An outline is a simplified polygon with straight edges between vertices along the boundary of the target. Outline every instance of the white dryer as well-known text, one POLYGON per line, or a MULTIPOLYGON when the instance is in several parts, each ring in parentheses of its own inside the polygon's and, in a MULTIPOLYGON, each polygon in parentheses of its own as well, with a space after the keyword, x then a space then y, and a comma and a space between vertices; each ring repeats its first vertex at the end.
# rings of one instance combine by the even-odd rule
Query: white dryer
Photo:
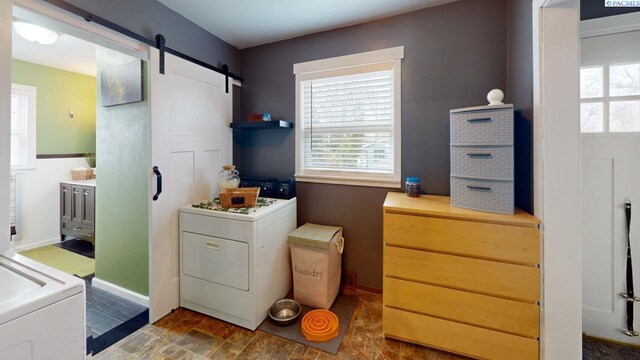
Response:
POLYGON ((0 255, 0 359, 23 360, 76 360, 85 359, 86 347, 85 324, 85 285, 83 280, 46 266, 17 254, 12 250, 0 255))
POLYGON ((286 200, 268 199, 268 205, 246 214, 196 208, 191 205, 182 207, 180 213, 180 306, 185 307, 249 329, 254 331, 266 317, 269 308, 276 300, 284 298, 291 289, 291 268, 290 253, 287 241, 288 234, 296 229, 296 198, 286 200))

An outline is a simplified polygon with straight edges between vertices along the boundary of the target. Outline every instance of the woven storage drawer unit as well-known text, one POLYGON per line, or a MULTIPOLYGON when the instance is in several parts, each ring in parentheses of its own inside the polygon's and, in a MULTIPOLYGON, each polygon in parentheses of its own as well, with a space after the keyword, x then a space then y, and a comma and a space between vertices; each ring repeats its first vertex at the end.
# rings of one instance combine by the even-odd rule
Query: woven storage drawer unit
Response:
POLYGON ((454 206, 477 210, 494 212, 499 213, 512 214, 514 210, 514 191, 513 182, 509 181, 474 179, 451 177, 451 204, 454 206), (456 194, 455 198, 452 194, 456 194))
POLYGON ((451 164, 451 205, 460 207, 484 211, 513 214, 514 210, 514 188, 513 184, 514 172, 513 123, 513 105, 500 105, 498 106, 483 106, 463 109, 451 110, 450 114, 451 164))
POLYGON ((513 181, 513 159, 514 155, 512 146, 451 146, 451 175, 454 176, 486 179, 505 180, 513 181))
POLYGON ((493 106, 480 110, 456 112, 458 110, 452 110, 450 115, 451 119, 451 145, 513 145, 513 107, 493 109, 493 106))

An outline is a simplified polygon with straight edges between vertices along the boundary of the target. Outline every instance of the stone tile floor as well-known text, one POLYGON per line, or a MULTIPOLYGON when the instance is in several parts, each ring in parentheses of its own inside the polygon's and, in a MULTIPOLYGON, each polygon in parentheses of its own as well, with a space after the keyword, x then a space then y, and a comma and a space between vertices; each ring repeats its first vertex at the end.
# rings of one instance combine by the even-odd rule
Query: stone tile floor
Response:
POLYGON ((382 296, 363 292, 358 292, 359 301, 338 354, 333 355, 259 331, 253 332, 207 316, 186 309, 180 308, 157 322, 146 326, 95 356, 96 360, 144 359, 159 360, 247 359, 289 359, 293 360, 330 359, 379 359, 400 360, 417 359, 440 360, 457 360, 466 358, 440 351, 384 338, 382 334, 382 296))

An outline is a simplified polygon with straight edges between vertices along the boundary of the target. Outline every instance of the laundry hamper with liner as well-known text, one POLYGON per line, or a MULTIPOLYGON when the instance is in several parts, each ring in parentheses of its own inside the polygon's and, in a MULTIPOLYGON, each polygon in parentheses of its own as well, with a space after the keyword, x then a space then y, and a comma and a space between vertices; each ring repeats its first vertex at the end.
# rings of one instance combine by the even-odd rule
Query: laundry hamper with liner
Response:
POLYGON ((340 287, 341 273, 341 259, 344 246, 344 240, 341 227, 327 226, 307 223, 289 234, 288 241, 291 249, 294 295, 294 299, 304 305, 315 308, 329 309, 337 296, 340 287))

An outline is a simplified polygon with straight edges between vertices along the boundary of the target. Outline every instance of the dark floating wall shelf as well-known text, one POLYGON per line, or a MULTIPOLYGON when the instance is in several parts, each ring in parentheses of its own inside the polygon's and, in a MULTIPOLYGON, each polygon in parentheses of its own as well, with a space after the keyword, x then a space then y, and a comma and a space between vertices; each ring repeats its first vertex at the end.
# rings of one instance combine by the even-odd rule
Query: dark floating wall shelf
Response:
POLYGON ((231 128, 236 129, 274 129, 289 128, 293 128, 293 123, 281 120, 273 120, 271 121, 249 122, 232 122, 230 125, 231 128))

